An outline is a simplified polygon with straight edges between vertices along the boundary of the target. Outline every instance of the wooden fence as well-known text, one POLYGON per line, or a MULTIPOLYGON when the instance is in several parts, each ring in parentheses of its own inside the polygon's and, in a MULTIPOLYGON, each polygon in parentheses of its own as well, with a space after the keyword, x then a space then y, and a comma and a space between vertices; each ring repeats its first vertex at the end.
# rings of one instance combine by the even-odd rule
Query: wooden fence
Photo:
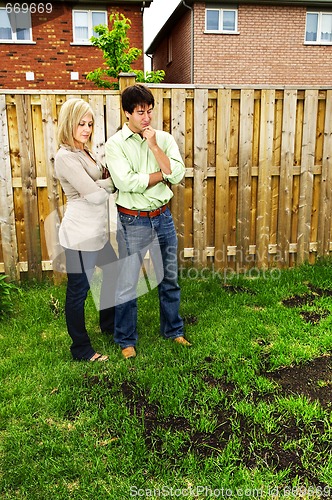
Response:
MULTIPOLYGON (((180 266, 192 265, 198 268, 213 267, 219 271, 293 266, 307 261, 313 263, 317 257, 328 255, 332 250, 331 229, 332 147, 332 89, 258 88, 227 88, 220 86, 149 85, 155 97, 154 127, 169 131, 175 137, 186 164, 186 174, 182 183, 174 188, 172 211, 178 232, 180 266)), ((52 264, 47 251, 44 226, 46 217, 54 210, 60 212, 65 200, 53 173, 54 157, 57 149, 56 140, 57 115, 61 104, 70 97, 79 96, 89 101, 96 113, 95 136, 95 152, 103 162, 105 140, 118 129, 123 120, 119 91, 67 92, 24 92, 5 91, 0 93, 0 154, 1 164, 0 187, 0 271, 15 280, 21 279, 22 273, 31 278, 41 279, 43 272, 52 271, 52 264)), ((122 89, 131 79, 122 78, 122 89)))

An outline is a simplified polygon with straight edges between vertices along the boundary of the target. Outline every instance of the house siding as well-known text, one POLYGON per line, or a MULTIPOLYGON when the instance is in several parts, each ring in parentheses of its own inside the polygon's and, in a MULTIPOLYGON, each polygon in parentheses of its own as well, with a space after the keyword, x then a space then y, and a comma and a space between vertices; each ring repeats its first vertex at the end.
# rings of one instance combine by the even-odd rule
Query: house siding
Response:
MULTIPOLYGON (((9 89, 85 89, 90 90, 97 89, 96 85, 86 79, 86 73, 103 65, 103 59, 101 49, 88 45, 71 45, 73 41, 72 20, 72 8, 63 3, 59 4, 53 2, 52 14, 31 14, 33 44, 17 43, 0 43, 0 88, 9 89), (34 72, 35 79, 31 81, 26 81, 26 72, 34 72), (78 72, 80 80, 71 80, 71 72, 78 72)), ((113 13, 124 14, 126 18, 130 19, 132 24, 128 34, 130 45, 139 48, 143 49, 143 21, 139 6, 131 6, 119 8, 114 7, 106 9, 109 17, 113 13)), ((133 69, 143 69, 143 56, 133 64, 133 69)))
MULTIPOLYGON (((306 8, 302 6, 238 5, 238 34, 204 34, 205 24, 205 3, 194 3, 194 79, 193 84, 206 84, 255 85, 259 84, 276 85, 313 85, 330 86, 332 82, 331 70, 332 58, 332 45, 314 45, 304 44, 306 17, 306 8)), ((166 71, 165 83, 191 83, 186 73, 185 81, 179 71, 173 71, 171 66, 178 64, 174 59, 172 65, 165 67, 166 71)), ((191 43, 185 36, 181 44, 181 54, 188 54, 187 48, 183 45, 191 43)), ((160 50, 159 46, 155 53, 154 60, 158 61, 159 69, 163 69, 158 55, 160 50)), ((172 31, 180 31, 180 23, 172 31)), ((184 59, 180 57, 182 66, 186 66, 184 59)))

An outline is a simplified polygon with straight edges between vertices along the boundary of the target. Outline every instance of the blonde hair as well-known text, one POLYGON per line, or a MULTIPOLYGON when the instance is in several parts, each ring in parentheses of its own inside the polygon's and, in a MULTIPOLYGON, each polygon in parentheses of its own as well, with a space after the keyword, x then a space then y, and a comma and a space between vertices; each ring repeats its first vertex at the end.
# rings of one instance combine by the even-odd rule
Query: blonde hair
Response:
MULTIPOLYGON (((92 109, 88 103, 82 99, 78 98, 71 98, 66 101, 61 107, 58 119, 58 128, 57 133, 58 147, 62 144, 66 144, 75 149, 74 137, 73 135, 75 130, 84 116, 88 113, 91 113, 93 120, 95 119, 94 114, 92 109)), ((93 133, 93 127, 92 132, 88 145, 91 145, 91 141, 93 133)))

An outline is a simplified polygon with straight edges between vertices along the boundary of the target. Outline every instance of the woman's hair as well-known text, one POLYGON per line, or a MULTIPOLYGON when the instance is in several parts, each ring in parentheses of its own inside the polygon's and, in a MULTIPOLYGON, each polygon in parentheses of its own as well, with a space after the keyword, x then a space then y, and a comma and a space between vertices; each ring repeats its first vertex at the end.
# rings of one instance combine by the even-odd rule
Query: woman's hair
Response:
MULTIPOLYGON (((57 133, 58 145, 63 144, 69 145, 70 147, 75 148, 74 137, 73 135, 76 128, 79 124, 82 119, 87 113, 91 113, 94 122, 94 114, 92 109, 88 103, 82 99, 78 98, 72 98, 63 103, 61 108, 58 119, 58 129, 57 133)), ((91 143, 92 133, 90 137, 89 143, 91 143)), ((93 133, 93 127, 92 130, 93 133)))
POLYGON ((123 111, 125 111, 132 115, 135 108, 140 105, 144 106, 146 105, 154 107, 155 102, 154 97, 152 93, 149 88, 144 85, 140 84, 135 84, 128 87, 123 90, 121 95, 121 99, 123 111))

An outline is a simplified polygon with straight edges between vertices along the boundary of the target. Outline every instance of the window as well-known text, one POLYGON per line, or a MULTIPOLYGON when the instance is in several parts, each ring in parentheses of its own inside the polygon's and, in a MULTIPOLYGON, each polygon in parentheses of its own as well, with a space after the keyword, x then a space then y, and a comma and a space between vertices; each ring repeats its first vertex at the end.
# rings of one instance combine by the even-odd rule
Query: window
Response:
POLYGON ((206 11, 206 32, 225 33, 237 33, 237 8, 207 8, 206 11))
POLYGON ((167 64, 169 64, 171 63, 173 59, 172 54, 172 38, 170 37, 168 37, 167 42, 167 64))
POLYGON ((305 41, 310 43, 325 44, 332 44, 332 13, 322 12, 307 12, 306 21, 306 26, 305 41))
POLYGON ((92 29, 96 26, 102 24, 107 25, 107 13, 104 11, 93 11, 89 10, 83 11, 73 10, 73 31, 74 43, 89 43, 91 36, 97 36, 99 35, 92 29))
POLYGON ((21 11, 16 13, 12 12, 11 13, 7 12, 5 8, 0 8, 0 42, 21 42, 32 41, 31 16, 29 11, 21 11))

